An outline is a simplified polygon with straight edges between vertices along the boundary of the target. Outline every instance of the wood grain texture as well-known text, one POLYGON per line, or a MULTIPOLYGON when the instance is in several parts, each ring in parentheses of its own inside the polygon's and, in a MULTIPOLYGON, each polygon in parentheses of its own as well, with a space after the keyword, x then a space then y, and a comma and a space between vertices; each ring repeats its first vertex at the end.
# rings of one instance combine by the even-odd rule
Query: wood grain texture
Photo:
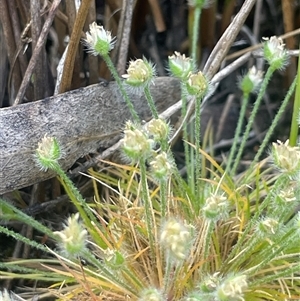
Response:
MULTIPOLYGON (((97 84, 34 102, 6 108, 0 110, 0 194, 25 187, 53 177, 54 173, 40 171, 34 160, 35 150, 42 137, 46 134, 57 138, 64 152, 64 157, 60 163, 65 170, 69 169, 79 158, 87 154, 96 152, 97 149, 104 149, 112 145, 121 138, 121 132, 126 121, 130 119, 130 114, 116 85, 113 81, 107 86, 97 84)), ((180 99, 180 84, 177 79, 166 77, 155 78, 154 83, 151 87, 153 97, 160 113, 180 99)), ((136 109, 142 120, 147 120, 151 115, 143 93, 137 94, 127 91, 136 109)))

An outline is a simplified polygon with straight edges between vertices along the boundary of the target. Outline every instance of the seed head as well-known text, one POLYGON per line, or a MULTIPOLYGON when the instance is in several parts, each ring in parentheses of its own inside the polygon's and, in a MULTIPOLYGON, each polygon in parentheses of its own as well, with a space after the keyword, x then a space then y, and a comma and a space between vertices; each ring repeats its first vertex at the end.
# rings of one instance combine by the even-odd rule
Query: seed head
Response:
POLYGON ((89 25, 89 32, 86 32, 86 39, 83 40, 84 45, 88 48, 88 52, 95 56, 99 55, 102 56, 108 55, 110 51, 114 48, 116 42, 116 38, 112 36, 111 32, 104 29, 103 26, 99 26, 96 22, 93 22, 93 23, 89 25))

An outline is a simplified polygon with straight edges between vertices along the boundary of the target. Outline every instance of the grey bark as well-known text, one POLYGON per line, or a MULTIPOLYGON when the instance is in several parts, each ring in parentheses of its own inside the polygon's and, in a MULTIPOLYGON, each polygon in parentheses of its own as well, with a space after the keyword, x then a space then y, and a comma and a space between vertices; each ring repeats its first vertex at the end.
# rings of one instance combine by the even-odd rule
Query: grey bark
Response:
MULTIPOLYGON (((120 139, 125 122, 132 118, 116 85, 113 81, 108 86, 98 84, 72 91, 53 97, 12 107, 0 109, 0 194, 25 187, 53 177, 54 173, 50 171, 44 172, 37 167, 34 156, 36 148, 44 135, 53 136, 57 138, 64 152, 64 157, 60 162, 63 169, 67 170, 81 157, 90 153, 94 153, 99 149, 103 150, 111 146, 120 139)), ((151 88, 153 97, 160 113, 180 99, 180 82, 173 78, 161 77, 156 79, 151 88)), ((146 101, 142 93, 127 92, 142 120, 149 120, 151 115, 146 101)))

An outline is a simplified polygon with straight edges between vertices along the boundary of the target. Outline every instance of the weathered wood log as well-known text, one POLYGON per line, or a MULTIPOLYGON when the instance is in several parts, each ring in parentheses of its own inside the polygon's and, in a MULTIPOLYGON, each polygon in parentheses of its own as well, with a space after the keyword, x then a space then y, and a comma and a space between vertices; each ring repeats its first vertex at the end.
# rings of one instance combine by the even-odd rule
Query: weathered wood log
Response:
MULTIPOLYGON (((64 157, 60 162, 62 167, 67 170, 81 157, 87 154, 96 152, 97 149, 106 149, 120 139, 122 130, 126 121, 132 118, 116 84, 112 82, 107 85, 99 84, 83 88, 45 99, 12 107, 0 109, 0 194, 25 187, 53 177, 53 172, 49 171, 45 172, 40 170, 35 163, 34 154, 38 144, 44 135, 53 136, 57 138, 64 152, 64 157)), ((180 82, 173 78, 161 77, 156 79, 151 87, 151 91, 160 113, 180 99, 180 82)), ((138 94, 128 91, 129 96, 142 120, 147 120, 151 115, 146 101, 142 93, 138 94)))

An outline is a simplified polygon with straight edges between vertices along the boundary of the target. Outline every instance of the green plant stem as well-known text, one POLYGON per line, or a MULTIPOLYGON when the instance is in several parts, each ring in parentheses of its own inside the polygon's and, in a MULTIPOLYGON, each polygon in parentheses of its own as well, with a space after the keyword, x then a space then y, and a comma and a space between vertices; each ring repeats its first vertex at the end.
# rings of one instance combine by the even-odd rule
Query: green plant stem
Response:
POLYGON ((142 195, 142 196, 144 203, 145 212, 146 218, 147 231, 148 235, 151 254, 151 257, 154 258, 155 256, 155 247, 152 232, 153 228, 152 215, 151 213, 152 209, 152 203, 149 195, 147 179, 146 170, 146 163, 144 158, 141 158, 139 162, 140 169, 141 173, 142 195))
MULTIPOLYGON (((298 137, 299 126, 298 122, 300 122, 299 118, 300 114, 300 57, 298 60, 297 83, 297 85, 294 102, 293 111, 291 128, 290 133, 289 142, 291 146, 296 146, 298 137)), ((299 44, 299 51, 300 49, 300 42, 299 44)))
POLYGON ((164 220, 166 216, 167 202, 167 184, 166 180, 161 180, 160 183, 160 195, 161 213, 161 218, 164 220))
POLYGON ((191 54, 194 68, 196 68, 197 64, 197 50, 199 33, 200 25, 200 20, 201 12, 202 8, 198 6, 194 8, 194 21, 193 26, 192 45, 192 49, 191 54))
POLYGON ((292 95, 296 86, 297 81, 297 77, 296 76, 288 91, 276 115, 273 120, 271 125, 268 130, 253 160, 250 165, 246 174, 245 177, 246 181, 249 174, 253 170, 254 166, 257 162, 265 149, 266 145, 268 144, 272 134, 273 134, 275 127, 277 126, 280 119, 285 110, 292 95))
POLYGON ((20 234, 8 229, 9 228, 4 227, 0 225, 0 232, 12 237, 17 240, 23 242, 23 243, 35 248, 43 251, 44 252, 49 253, 49 250, 43 245, 35 241, 23 236, 20 234))
POLYGON ((172 261, 169 254, 167 254, 166 257, 166 267, 164 275, 164 283, 163 285, 164 289, 164 293, 168 294, 167 293, 169 292, 172 281, 170 280, 172 280, 174 276, 174 272, 172 272, 172 261))
POLYGON ((148 83, 144 88, 144 93, 146 98, 152 114, 153 118, 157 119, 159 118, 157 110, 152 96, 150 90, 148 83))
POLYGON ((273 73, 274 73, 275 69, 271 67, 269 67, 263 81, 252 111, 244 133, 238 153, 235 159, 235 162, 231 171, 231 175, 235 175, 237 168, 239 163, 247 140, 251 129, 258 111, 261 101, 266 90, 266 88, 273 73))
POLYGON ((96 226, 100 229, 101 229, 101 227, 95 217, 91 212, 91 210, 86 203, 86 202, 78 190, 73 183, 68 177, 58 164, 57 163, 57 167, 55 169, 56 172, 62 181, 61 182, 70 198, 73 203, 80 214, 80 215, 96 243, 101 246, 104 247, 106 246, 103 240, 102 240, 94 229, 94 227, 91 221, 93 221, 96 226))
POLYGON ((49 237, 55 239, 56 239, 56 237, 52 231, 47 227, 46 227, 30 216, 29 216, 9 203, 1 199, 0 198, 1 210, 2 210, 1 219, 5 219, 6 220, 15 219, 19 221, 23 222, 28 225, 43 233, 44 233, 49 237), (5 213, 3 213, 3 212, 6 207, 9 211, 13 212, 13 215, 7 215, 7 219, 5 213))
MULTIPOLYGON (((189 184, 191 179, 190 179, 192 172, 191 166, 190 153, 191 149, 188 143, 187 144, 188 138, 188 126, 187 119, 183 124, 183 138, 185 159, 185 163, 187 171, 187 181, 189 184)), ((186 84, 182 82, 181 83, 181 96, 182 102, 181 117, 182 121, 186 119, 185 118, 187 113, 187 98, 185 90, 186 90, 186 84)))
POLYGON ((125 100, 129 110, 135 122, 139 123, 140 121, 140 119, 126 91, 125 90, 123 83, 120 78, 114 65, 109 56, 110 55, 104 55, 103 58, 110 71, 117 83, 121 92, 121 93, 125 100))
POLYGON ((0 275, 1 279, 25 279, 45 281, 49 282, 50 281, 66 281, 67 279, 71 280, 71 277, 60 275, 56 272, 44 271, 32 268, 23 267, 18 264, 45 264, 49 264, 57 263, 57 260, 47 260, 38 258, 38 260, 32 260, 28 259, 20 260, 16 265, 15 262, 17 261, 9 262, 3 262, 5 263, 0 262, 0 275))
POLYGON ((195 166, 196 170, 195 171, 195 195, 197 199, 199 196, 199 184, 201 173, 201 158, 199 150, 200 148, 200 140, 201 126, 200 119, 201 107, 202 97, 196 97, 195 102, 195 151, 195 159, 196 163, 195 166))
MULTIPOLYGON (((202 266, 205 267, 209 266, 209 260, 207 260, 209 255, 210 246, 212 237, 212 233, 213 233, 215 227, 215 223, 213 221, 209 220, 207 223, 207 229, 205 234, 204 247, 203 258, 203 262, 205 262, 207 263, 202 266)), ((204 272, 209 272, 209 270, 208 270, 204 272)))
POLYGON ((227 164, 225 172, 227 175, 229 171, 232 164, 232 162, 236 149, 238 142, 242 129, 243 122, 246 111, 247 106, 249 101, 249 93, 244 93, 242 103, 242 105, 239 116, 237 127, 235 131, 234 139, 233 144, 231 148, 227 164))

